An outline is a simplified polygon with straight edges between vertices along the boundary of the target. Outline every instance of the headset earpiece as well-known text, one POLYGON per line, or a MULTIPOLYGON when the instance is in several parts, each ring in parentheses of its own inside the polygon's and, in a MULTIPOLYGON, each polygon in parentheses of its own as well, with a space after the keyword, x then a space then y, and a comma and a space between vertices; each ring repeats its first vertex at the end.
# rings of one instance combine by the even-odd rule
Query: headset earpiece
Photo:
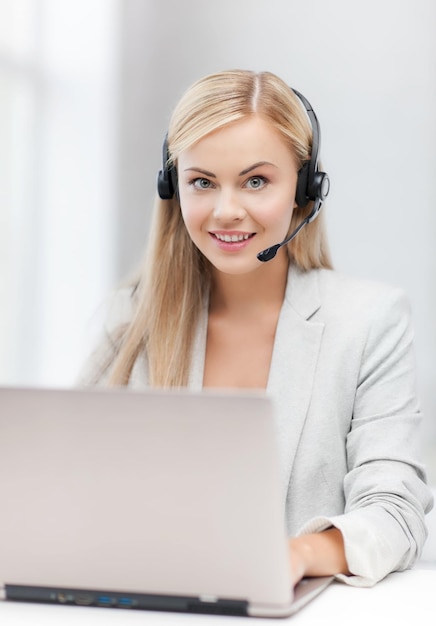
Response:
POLYGON ((310 187, 309 194, 312 200, 318 198, 322 201, 324 201, 328 194, 330 189, 330 181, 327 173, 317 171, 314 175, 311 188, 310 187))
POLYGON ((177 192, 178 181, 177 178, 177 171, 175 167, 169 164, 170 157, 168 147, 168 139, 166 135, 163 145, 162 168, 158 174, 157 187, 158 193, 161 199, 167 200, 172 198, 177 192))
POLYGON ((172 183, 170 177, 168 176, 168 172, 165 168, 165 170, 160 170, 158 176, 157 189, 158 187, 158 193, 161 199, 170 199, 174 196, 174 192, 172 187, 172 183))
POLYGON ((308 190, 309 164, 309 160, 303 164, 301 169, 299 170, 298 175, 295 200, 298 207, 303 208, 308 204, 309 200, 307 192, 308 190))

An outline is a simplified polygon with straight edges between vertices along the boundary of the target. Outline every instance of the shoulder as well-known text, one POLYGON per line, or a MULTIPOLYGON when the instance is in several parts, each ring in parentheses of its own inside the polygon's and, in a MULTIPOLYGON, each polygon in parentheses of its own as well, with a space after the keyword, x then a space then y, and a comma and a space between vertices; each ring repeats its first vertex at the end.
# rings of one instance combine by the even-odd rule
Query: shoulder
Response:
POLYGON ((378 281, 356 278, 335 270, 317 269, 304 272, 292 267, 289 274, 286 299, 299 316, 307 320, 324 324, 339 341, 347 336, 364 337, 372 330, 378 335, 392 328, 401 334, 411 325, 411 314, 409 300, 403 289, 378 281))
POLYGON ((331 294, 344 297, 348 294, 365 298, 377 297, 385 293, 402 290, 394 286, 384 282, 376 280, 353 276, 338 270, 324 269, 316 269, 309 272, 313 272, 316 277, 321 293, 325 297, 331 294))
POLYGON ((108 334, 111 334, 127 324, 131 321, 136 300, 136 286, 126 286, 115 291, 110 294, 104 306, 105 310, 105 329, 108 334))
POLYGON ((79 374, 77 383, 82 386, 104 385, 115 357, 118 352, 122 333, 132 319, 136 297, 134 287, 123 287, 111 293, 101 305, 98 316, 102 321, 103 330, 100 330, 93 343, 93 347, 79 374))
POLYGON ((319 313, 320 317, 325 317, 347 315, 354 317, 376 318, 384 312, 410 314, 410 305, 408 297, 402 288, 379 281, 354 277, 347 274, 333 270, 314 270, 320 304, 319 313))
POLYGON ((370 372, 379 371, 379 367, 394 367, 395 360, 401 357, 407 359, 407 368, 412 372, 414 330, 409 299, 403 289, 382 282, 351 277, 335 271, 321 270, 318 277, 321 305, 314 318, 324 324, 325 334, 329 339, 330 345, 340 352, 340 346, 349 354, 350 350, 362 355, 361 376, 365 377, 370 372))

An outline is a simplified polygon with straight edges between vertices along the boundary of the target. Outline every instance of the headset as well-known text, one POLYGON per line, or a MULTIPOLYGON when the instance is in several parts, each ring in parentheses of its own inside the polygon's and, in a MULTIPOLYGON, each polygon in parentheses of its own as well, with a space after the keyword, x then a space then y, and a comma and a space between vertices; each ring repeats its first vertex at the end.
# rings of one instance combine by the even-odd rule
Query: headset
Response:
MULTIPOLYGON (((282 242, 260 252, 256 257, 263 262, 271 260, 276 254, 279 248, 291 241, 305 225, 313 221, 319 215, 322 205, 330 190, 330 179, 326 172, 319 171, 320 133, 320 126, 316 115, 309 101, 295 89, 291 88, 294 93, 302 103, 310 120, 312 131, 312 147, 310 160, 305 162, 298 173, 295 202, 299 208, 305 208, 310 201, 314 201, 314 207, 310 213, 291 234, 282 242)), ((178 179, 176 167, 170 163, 170 156, 168 148, 168 136, 166 135, 163 145, 162 154, 163 165, 158 175, 157 187, 158 193, 161 199, 169 200, 178 194, 178 179)))
POLYGON ((319 199, 323 202, 328 194, 330 189, 330 182, 327 173, 319 171, 318 164, 320 149, 320 142, 321 136, 319 123, 315 113, 309 101, 300 93, 296 89, 291 89, 304 105, 312 127, 312 144, 311 157, 309 161, 304 163, 298 174, 295 200, 298 207, 303 208, 311 201, 315 201, 319 199))
POLYGON ((177 194, 178 184, 178 179, 176 167, 172 164, 170 164, 170 156, 168 148, 168 135, 166 134, 164 141, 162 150, 163 152, 162 156, 163 162, 162 168, 158 174, 157 188, 159 196, 162 199, 168 200, 173 198, 173 196, 177 194))

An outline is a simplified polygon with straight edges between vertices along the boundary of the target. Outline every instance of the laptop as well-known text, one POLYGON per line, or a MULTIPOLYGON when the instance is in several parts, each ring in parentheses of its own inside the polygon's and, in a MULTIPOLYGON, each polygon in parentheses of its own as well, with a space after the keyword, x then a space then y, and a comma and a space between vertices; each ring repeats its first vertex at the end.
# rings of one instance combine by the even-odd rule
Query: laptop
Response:
POLYGON ((280 493, 273 402, 264 393, 164 391, 0 388, 0 583, 2 598, 6 600, 106 607, 275 617, 291 615, 328 585, 332 578, 308 579, 293 589, 289 577, 289 559, 284 520, 284 505, 280 493))

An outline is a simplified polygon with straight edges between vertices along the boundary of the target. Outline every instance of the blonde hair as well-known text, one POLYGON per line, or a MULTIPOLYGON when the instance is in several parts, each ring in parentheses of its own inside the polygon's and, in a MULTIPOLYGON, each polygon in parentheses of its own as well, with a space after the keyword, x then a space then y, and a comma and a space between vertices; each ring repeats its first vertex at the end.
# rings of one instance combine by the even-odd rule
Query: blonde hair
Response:
MULTIPOLYGON (((124 385, 128 383, 134 363, 141 354, 148 362, 149 382, 150 386, 167 387, 186 386, 188 382, 192 349, 196 329, 210 286, 210 264, 193 244, 184 225, 177 196, 169 200, 156 199, 144 268, 133 297, 134 313, 130 323, 119 331, 116 343, 117 348, 109 379, 109 385, 124 385)), ((171 163, 176 166, 179 155, 209 133, 253 114, 260 115, 280 132, 296 159, 298 168, 310 158, 312 134, 310 123, 300 101, 286 84, 274 74, 267 72, 256 73, 242 70, 234 70, 210 75, 196 82, 182 97, 174 111, 168 129, 168 146, 171 163)), ((287 247, 289 257, 303 270, 331 266, 322 215, 304 228, 287 247)), ((306 207, 294 209, 289 233, 310 213, 314 203, 310 201, 306 207)))

